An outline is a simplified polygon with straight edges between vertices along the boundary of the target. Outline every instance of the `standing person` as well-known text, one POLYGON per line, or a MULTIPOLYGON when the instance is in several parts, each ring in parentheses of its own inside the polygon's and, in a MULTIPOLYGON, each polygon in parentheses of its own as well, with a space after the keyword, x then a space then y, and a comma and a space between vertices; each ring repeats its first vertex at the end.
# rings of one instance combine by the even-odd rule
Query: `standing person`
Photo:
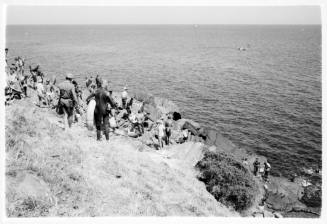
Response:
POLYGON ((128 90, 126 86, 125 85, 124 90, 121 95, 122 101, 122 108, 125 109, 126 109, 126 104, 128 96, 127 90, 128 90))
POLYGON ((30 77, 32 81, 32 88, 35 89, 36 89, 37 77, 37 75, 35 69, 32 69, 31 65, 30 67, 29 65, 30 75, 31 73, 30 77))
POLYGON ((260 166, 260 163, 258 158, 256 158, 253 164, 254 168, 254 172, 253 170, 255 176, 257 176, 258 171, 260 166))
POLYGON ((24 71, 25 59, 20 57, 18 57, 18 62, 17 60, 18 66, 18 70, 20 75, 23 76, 24 76, 24 71))
POLYGON ((50 79, 46 79, 45 89, 47 100, 49 107, 53 108, 51 107, 53 107, 54 94, 55 96, 54 88, 52 84, 50 83, 50 79))
POLYGON ((8 50, 9 52, 8 48, 5 48, 5 55, 6 67, 8 64, 8 50))
POLYGON ((22 89, 25 96, 26 97, 27 97, 27 93, 28 81, 28 77, 29 79, 28 75, 24 75, 22 74, 18 76, 19 78, 20 84, 22 89))
POLYGON ((144 134, 144 125, 145 117, 145 113, 140 110, 139 109, 137 116, 137 125, 139 130, 141 134, 144 134))
POLYGON ((263 179, 266 181, 268 181, 268 177, 270 173, 271 167, 272 166, 268 163, 268 159, 265 163, 264 161, 264 174, 263 179))
POLYGON ((104 125, 104 133, 107 141, 108 139, 109 141, 109 113, 107 109, 107 105, 108 103, 112 106, 110 107, 115 107, 114 101, 112 99, 109 94, 109 92, 105 91, 102 86, 102 80, 99 76, 97 86, 98 84, 98 89, 93 93, 88 96, 86 100, 87 102, 93 97, 95 97, 96 104, 94 114, 94 118, 96 126, 97 134, 97 140, 100 141, 101 139, 101 130, 104 125))
POLYGON ((171 115, 168 115, 167 119, 165 123, 166 129, 165 128, 166 132, 166 144, 168 145, 170 144, 170 140, 172 125, 172 120, 171 115))
POLYGON ((161 118, 158 125, 158 137, 160 149, 162 149, 164 145, 165 130, 165 126, 163 121, 161 118))
POLYGON ((129 121, 130 121, 131 125, 130 131, 132 132, 136 132, 137 129, 138 133, 140 133, 140 131, 138 125, 138 119, 135 113, 130 113, 128 117, 129 121))
POLYGON ((66 76, 66 80, 58 85, 60 92, 58 106, 61 107, 64 113, 64 129, 67 130, 67 122, 70 129, 73 122, 74 108, 74 107, 77 103, 77 99, 74 85, 72 84, 73 76, 70 72, 66 76))
POLYGON ((38 79, 38 84, 37 82, 36 87, 38 98, 38 102, 37 106, 41 107, 42 104, 43 106, 43 102, 46 102, 48 106, 48 102, 46 97, 46 93, 41 79, 38 79))

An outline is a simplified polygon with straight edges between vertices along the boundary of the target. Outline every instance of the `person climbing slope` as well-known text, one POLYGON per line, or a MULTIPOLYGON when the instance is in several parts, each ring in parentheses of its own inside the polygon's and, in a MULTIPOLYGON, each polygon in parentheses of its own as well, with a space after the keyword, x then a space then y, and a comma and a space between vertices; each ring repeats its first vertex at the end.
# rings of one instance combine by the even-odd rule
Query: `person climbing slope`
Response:
POLYGON ((107 106, 108 102, 112 108, 116 108, 116 106, 113 100, 110 96, 109 92, 105 91, 103 87, 102 86, 103 82, 101 78, 97 76, 97 83, 98 89, 93 93, 88 96, 86 100, 88 102, 93 97, 95 97, 96 104, 94 112, 94 118, 96 127, 97 135, 97 140, 100 141, 101 139, 101 131, 103 126, 104 128, 104 133, 107 141, 108 139, 109 141, 109 113, 107 109, 108 105, 107 106))

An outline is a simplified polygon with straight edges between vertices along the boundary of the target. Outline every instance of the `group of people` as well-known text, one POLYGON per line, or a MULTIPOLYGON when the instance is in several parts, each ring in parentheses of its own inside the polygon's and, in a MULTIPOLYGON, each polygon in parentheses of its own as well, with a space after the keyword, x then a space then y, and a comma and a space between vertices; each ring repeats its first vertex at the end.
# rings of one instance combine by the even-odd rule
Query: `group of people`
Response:
POLYGON ((140 104, 133 109, 134 101, 134 97, 129 97, 127 85, 120 94, 121 102, 119 102, 115 99, 107 81, 98 76, 97 76, 94 82, 92 77, 87 77, 85 81, 86 86, 90 93, 86 100, 87 103, 94 98, 96 103, 94 115, 95 124, 97 132, 97 140, 101 140, 102 130, 103 130, 106 139, 109 140, 109 128, 113 131, 122 127, 127 129, 127 135, 131 137, 141 137, 146 131, 153 133, 153 136, 157 141, 160 148, 170 144, 170 139, 172 122, 172 118, 169 114, 166 119, 163 117, 156 121, 151 120, 149 113, 144 111, 144 102, 140 102, 140 104))
POLYGON ((55 82, 55 78, 51 84, 50 79, 44 79, 44 75, 41 71, 39 65, 33 68, 29 65, 29 73, 25 73, 25 59, 19 56, 14 58, 14 63, 8 64, 8 53, 9 51, 7 47, 5 50, 6 56, 6 88, 5 86, 6 104, 7 104, 14 99, 20 99, 24 97, 28 97, 28 87, 29 87, 37 91, 39 100, 39 106, 43 102, 50 106, 52 104, 55 90, 54 86, 55 82))
MULTIPOLYGON (((140 102, 138 107, 133 108, 134 102, 134 97, 129 97, 127 85, 124 87, 120 97, 122 102, 118 102, 109 86, 109 82, 97 75, 95 78, 91 76, 85 78, 85 85, 88 95, 85 100, 87 106, 92 99, 95 99, 94 122, 96 129, 96 137, 99 142, 104 134, 106 140, 109 140, 109 132, 121 133, 121 129, 127 129, 127 135, 131 137, 138 137, 143 135, 147 131, 149 132, 154 130, 153 136, 157 141, 160 149, 171 143, 170 138, 171 134, 172 118, 170 114, 166 118, 162 117, 158 121, 154 121, 149 117, 149 113, 144 111, 144 102, 140 102)), ((58 112, 64 114, 65 129, 71 127, 74 120, 74 114, 76 114, 76 105, 81 105, 78 101, 82 101, 82 98, 78 96, 80 89, 79 85, 74 85, 73 74, 67 74, 65 81, 58 85, 59 93, 60 91, 58 102, 58 112)), ((84 105, 84 112, 86 109, 84 105)))
POLYGON ((264 181, 268 181, 269 173, 270 175, 271 166, 268 161, 268 160, 265 161, 263 165, 263 167, 262 168, 260 161, 259 163, 259 158, 256 158, 253 164, 253 174, 256 176, 258 176, 258 173, 260 173, 264 181))

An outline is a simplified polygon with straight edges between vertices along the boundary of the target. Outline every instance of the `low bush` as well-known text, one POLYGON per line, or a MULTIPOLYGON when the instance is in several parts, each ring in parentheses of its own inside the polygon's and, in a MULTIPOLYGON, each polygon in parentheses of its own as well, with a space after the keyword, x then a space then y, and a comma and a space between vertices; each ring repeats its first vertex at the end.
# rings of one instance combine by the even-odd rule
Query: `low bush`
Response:
POLYGON ((253 176, 248 169, 243 166, 241 162, 238 161, 230 155, 224 153, 220 153, 208 151, 206 151, 203 159, 197 163, 196 167, 200 170, 199 180, 204 182, 208 191, 214 196, 216 200, 228 206, 232 206, 235 210, 240 211, 244 210, 250 207, 253 203, 255 199, 258 187, 255 181, 253 176))

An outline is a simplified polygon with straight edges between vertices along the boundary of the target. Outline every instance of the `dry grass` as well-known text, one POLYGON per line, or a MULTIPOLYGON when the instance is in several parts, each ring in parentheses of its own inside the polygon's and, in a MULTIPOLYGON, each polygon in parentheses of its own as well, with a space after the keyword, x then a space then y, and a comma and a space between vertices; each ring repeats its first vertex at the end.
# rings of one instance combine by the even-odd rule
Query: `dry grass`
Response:
MULTIPOLYGON (((198 181, 189 166, 181 169, 183 161, 177 155, 173 161, 163 154, 154 151, 136 140, 117 136, 111 138, 110 142, 96 142, 94 133, 90 133, 80 125, 75 125, 68 133, 64 133, 58 125, 59 119, 54 113, 46 109, 34 107, 29 100, 23 100, 18 103, 6 108, 6 208, 8 217, 57 216, 91 216, 140 215, 157 216, 178 215, 201 216, 239 216, 215 200, 213 196, 208 193, 203 183, 198 181)), ((186 150, 193 150, 190 144, 186 150)))

